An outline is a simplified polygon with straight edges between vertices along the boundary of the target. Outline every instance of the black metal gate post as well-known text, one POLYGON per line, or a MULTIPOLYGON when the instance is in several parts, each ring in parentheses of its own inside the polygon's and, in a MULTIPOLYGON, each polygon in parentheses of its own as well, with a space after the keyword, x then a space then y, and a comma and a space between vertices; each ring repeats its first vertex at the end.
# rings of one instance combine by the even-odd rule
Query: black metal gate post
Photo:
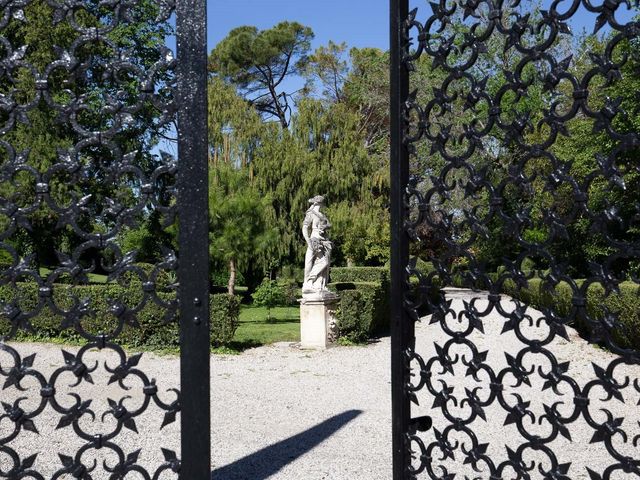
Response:
POLYGON ((180 264, 179 271, 180 295, 181 387, 182 466, 180 478, 184 480, 203 480, 211 478, 210 443, 210 334, 209 330, 208 211, 207 101, 206 0, 177 0, 178 109, 178 142, 179 156, 178 191, 180 264))
POLYGON ((409 0, 391 0, 390 117, 391 139, 391 243, 393 480, 480 478, 610 479, 623 474, 640 478, 637 398, 640 391, 640 342, 636 326, 640 256, 638 189, 640 129, 630 118, 637 118, 637 73, 640 67, 640 18, 637 4, 620 0, 555 2, 538 10, 532 4, 486 0, 423 2, 409 12, 409 0), (572 32, 590 19, 594 36, 577 39, 572 32), (628 297, 629 310, 619 308, 628 297))
POLYGON ((406 276, 405 272, 408 261, 408 241, 404 228, 405 208, 404 191, 408 181, 408 152, 403 140, 404 133, 403 106, 408 94, 409 75, 402 57, 406 42, 404 24, 408 16, 408 0, 390 0, 391 90, 390 116, 391 126, 391 263, 391 287, 392 335, 391 339, 392 397, 393 479, 398 480, 404 479, 409 463, 406 435, 409 426, 410 404, 406 390, 408 370, 406 364, 405 353, 408 343, 414 334, 411 330, 414 325, 409 320, 403 304, 406 276))
POLYGON ((210 409, 208 231, 207 78, 206 0, 158 0, 143 2, 8 0, 0 12, 0 291, 0 479, 35 478, 180 478, 184 480, 208 480, 211 476, 210 445, 210 409), (144 368, 146 346, 175 347, 180 333, 180 389, 170 367, 162 370, 157 383, 153 368, 144 368), (80 346, 41 346, 20 342, 37 334, 79 341, 80 346), (169 152, 155 150, 163 133, 178 131, 178 163, 169 152), (148 251, 126 241, 127 235, 143 228, 158 240, 148 251), (173 227, 178 226, 178 252, 174 252, 173 227), (176 30, 177 62, 171 50, 176 30), (50 350, 58 360, 50 360, 42 353, 50 350), (141 454, 142 450, 156 450, 156 455, 141 454), (180 283, 176 297, 175 269, 180 283), (180 417, 181 429, 173 423, 180 417))

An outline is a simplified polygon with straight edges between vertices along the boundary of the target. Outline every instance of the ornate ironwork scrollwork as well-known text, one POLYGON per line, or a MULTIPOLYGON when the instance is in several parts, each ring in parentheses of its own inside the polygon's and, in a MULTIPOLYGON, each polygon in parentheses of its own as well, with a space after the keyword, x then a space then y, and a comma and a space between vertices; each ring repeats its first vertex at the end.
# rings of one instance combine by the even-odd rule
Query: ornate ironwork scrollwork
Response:
POLYGON ((640 25, 637 7, 623 1, 558 0, 537 9, 518 0, 441 0, 411 11, 403 26, 403 62, 411 74, 411 93, 403 100, 404 144, 409 151, 411 178, 405 189, 404 233, 410 238, 412 257, 406 268, 404 307, 408 321, 415 322, 415 335, 405 347, 405 367, 410 379, 403 391, 413 404, 412 416, 430 415, 434 426, 426 433, 406 431, 405 446, 414 462, 406 467, 407 478, 577 478, 608 479, 620 474, 640 476, 638 414, 640 354, 625 341, 629 336, 616 311, 588 303, 595 288, 605 300, 627 280, 639 284, 637 272, 629 266, 640 257, 640 237, 632 233, 637 229, 640 206, 628 182, 640 173, 640 133, 625 120, 640 113, 623 109, 625 91, 609 96, 626 76, 640 75, 640 25), (585 261, 587 277, 577 282, 558 248, 575 236, 578 221, 585 235, 598 235, 606 249, 598 261, 585 261), (573 157, 560 150, 563 139, 575 134, 577 121, 602 142, 588 171, 576 172, 573 157), (573 19, 587 19, 600 35, 591 48, 580 49, 569 27, 573 19), (593 200, 597 188, 622 194, 632 211, 623 212, 611 199, 593 200), (500 266, 490 265, 479 244, 504 245, 500 266), (524 294, 514 299, 515 292, 525 292, 535 284, 549 301, 532 307, 524 294), (560 308, 550 300, 560 288, 568 291, 570 300, 560 308), (591 343, 605 347, 602 351, 580 339, 571 326, 578 326, 591 343), (537 270, 527 265, 532 257, 545 266, 537 270), (535 194, 545 198, 538 206, 528 201, 535 194), (440 289, 453 284, 470 290, 440 289), (588 56, 578 63, 576 54, 588 56))
POLYGON ((177 293, 161 292, 160 279, 177 270, 177 256, 169 243, 150 269, 141 267, 135 252, 123 250, 121 239, 127 229, 138 227, 143 220, 155 215, 165 231, 176 222, 174 181, 177 165, 171 154, 152 154, 153 140, 159 133, 171 131, 176 111, 174 100, 174 57, 163 36, 170 35, 174 4, 173 0, 109 1, 65 0, 7 0, 0 2, 0 249, 5 264, 0 277, 0 286, 12 294, 2 299, 0 327, 0 478, 126 478, 130 474, 149 479, 176 477, 181 463, 173 450, 156 447, 165 459, 152 466, 139 462, 140 450, 126 451, 118 444, 124 432, 136 434, 151 407, 163 412, 161 429, 174 422, 180 411, 180 393, 177 388, 166 392, 140 368, 141 354, 128 354, 118 342, 123 330, 140 327, 137 317, 148 305, 156 304, 165 316, 158 322, 176 322, 177 293), (22 331, 38 331, 34 321, 44 310, 60 320, 59 330, 73 330, 84 340, 81 349, 61 349, 58 365, 38 365, 39 353, 29 354, 32 348, 11 341, 22 331), (43 450, 49 449, 46 438, 31 437, 31 452, 17 441, 42 430, 42 414, 47 410, 47 419, 57 418, 54 428, 73 430, 78 443, 60 447, 57 465, 39 462, 43 450), (107 284, 139 285, 139 294, 132 299, 105 285, 106 306, 72 292, 89 283, 89 274, 98 268, 107 275, 107 284), (51 159, 24 141, 25 133, 37 121, 49 123, 54 130, 50 138, 33 138, 34 142, 56 141, 58 147, 51 159), (27 254, 24 245, 35 235, 52 237, 58 264, 45 271, 38 252, 27 254), (28 24, 37 24, 44 11, 51 30, 51 45, 29 45, 28 24), (113 397, 100 406, 86 392, 100 374, 113 397), (90 458, 100 449, 109 460, 101 464, 90 458), (33 55, 34 47, 46 53, 43 58, 33 55), (96 314, 110 319, 102 323, 96 314))

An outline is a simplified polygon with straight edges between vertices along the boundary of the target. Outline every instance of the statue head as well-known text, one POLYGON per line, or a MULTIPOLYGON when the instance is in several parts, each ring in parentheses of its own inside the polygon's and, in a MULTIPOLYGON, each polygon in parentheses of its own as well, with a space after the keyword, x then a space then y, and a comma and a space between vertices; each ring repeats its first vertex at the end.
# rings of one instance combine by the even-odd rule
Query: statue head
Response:
POLYGON ((323 206, 325 203, 325 197, 321 195, 316 195, 308 200, 308 203, 312 206, 319 205, 323 206))

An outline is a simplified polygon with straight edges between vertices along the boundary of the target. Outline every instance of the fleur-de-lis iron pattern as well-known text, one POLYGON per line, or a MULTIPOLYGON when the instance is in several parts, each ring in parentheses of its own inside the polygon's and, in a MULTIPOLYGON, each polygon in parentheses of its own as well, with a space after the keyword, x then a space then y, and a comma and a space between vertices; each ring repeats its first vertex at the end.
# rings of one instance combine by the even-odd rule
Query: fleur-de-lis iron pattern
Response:
POLYGON ((430 226, 430 239, 443 247, 426 259, 435 267, 430 273, 420 268, 416 256, 407 264, 404 306, 409 321, 431 323, 423 333, 429 342, 429 327, 442 331, 431 352, 422 353, 414 335, 405 346, 405 392, 414 413, 428 409, 435 427, 426 432, 430 422, 421 416, 411 422, 404 441, 411 464, 406 466, 407 478, 485 478, 606 479, 621 475, 640 476, 640 436, 626 434, 622 419, 610 411, 616 402, 637 402, 640 382, 626 374, 623 368, 640 365, 639 352, 622 347, 617 340, 622 328, 615 312, 596 314, 587 308, 587 292, 594 284, 602 287, 606 295, 616 292, 623 279, 614 274, 615 261, 639 259, 640 244, 617 233, 637 226, 640 204, 636 203, 636 214, 623 218, 613 204, 594 209, 589 201, 594 182, 604 182, 609 190, 624 191, 626 175, 639 173, 640 132, 618 131, 616 119, 632 113, 623 111, 619 97, 593 101, 595 90, 619 82, 630 54, 619 54, 621 45, 640 40, 640 22, 634 21, 630 3, 620 0, 570 0, 545 3, 541 11, 531 12, 518 0, 436 0, 412 10, 404 24, 402 52, 407 70, 415 73, 419 62, 426 62, 443 78, 428 90, 415 79, 404 102, 404 145, 408 149, 411 175, 404 197, 404 229, 413 245, 421 245, 424 225, 430 226), (570 278, 565 259, 553 255, 554 242, 568 238, 567 226, 578 218, 589 225, 588 235, 602 235, 611 250, 605 261, 590 264, 591 274, 581 283, 570 278), (597 168, 580 179, 572 174, 570 163, 553 153, 558 137, 572 135, 568 123, 577 117, 591 122, 594 134, 605 134, 611 147, 597 156, 597 168), (572 290, 572 302, 565 313, 542 307, 536 318, 524 303, 503 296, 506 281, 525 287, 532 277, 522 264, 529 257, 547 259, 548 270, 539 273, 543 289, 551 293, 561 281, 572 290), (600 344, 615 354, 607 366, 594 364, 587 374, 593 380, 578 382, 569 374, 572 360, 556 359, 553 342, 568 338, 567 324, 586 324, 590 342, 600 344), (562 213, 552 206, 540 213, 536 221, 549 233, 543 241, 524 237, 523 232, 534 223, 531 210, 512 211, 505 207, 505 191, 531 192, 535 181, 553 194, 562 188, 567 202, 562 213), (602 51, 590 52, 591 64, 586 71, 575 70, 572 56, 559 57, 560 45, 573 45, 570 23, 578 10, 606 40, 602 51), (488 226, 493 219, 500 220, 502 238, 511 240, 523 251, 516 260, 506 260, 498 274, 491 274, 473 248, 477 241, 491 236, 488 226), (565 452, 555 449, 554 442, 571 438, 573 423, 582 423, 589 430, 590 442, 605 448, 610 461, 576 468, 565 452), (456 311, 438 286, 452 283, 483 290, 473 301, 463 301, 456 311), (538 121, 514 106, 538 87, 548 100, 538 121), (530 386, 535 377, 543 393, 553 391, 558 402, 541 405, 542 412, 533 409, 539 395, 522 395, 517 388, 530 386), (516 335, 521 351, 504 354, 503 363, 488 359, 492 348, 499 349, 501 336, 516 335), (477 161, 481 152, 491 157, 504 146, 518 153, 510 165, 495 166, 477 161), (489 42, 510 57, 510 62, 478 68, 486 59, 489 42), (501 329, 487 344, 479 345, 487 324, 498 315, 502 318, 501 329), (504 445, 499 429, 515 426, 519 443, 504 445), (476 425, 491 421, 493 434, 485 439, 476 425), (505 79, 499 88, 489 88, 490 77, 500 75, 505 79), (450 379, 459 375, 466 388, 458 389, 450 379), (543 159, 544 168, 531 167, 534 160, 543 159), (429 168, 429 161, 436 159, 441 167, 429 168), (468 268, 455 270, 461 258, 468 268), (526 460, 533 450, 539 461, 526 460), (502 177, 494 175, 493 168, 502 168, 502 177), (635 162, 623 157, 635 151, 635 162))
MULTIPOLYGON (((164 229, 176 223, 174 182, 177 165, 172 155, 163 152, 152 167, 145 167, 140 159, 145 157, 119 140, 137 126, 143 111, 153 111, 153 128, 165 131, 175 118, 173 74, 177 62, 169 48, 161 45, 153 55, 153 65, 143 65, 125 45, 115 41, 117 29, 126 29, 140 20, 139 1, 117 0, 94 2, 83 0, 47 0, 55 25, 65 22, 74 32, 75 40, 66 49, 52 44, 56 59, 41 70, 29 62, 28 45, 14 45, 4 33, 11 24, 32 21, 27 12, 32 0, 0 0, 0 181, 3 187, 0 197, 0 212, 3 228, 0 234, 0 249, 13 260, 1 273, 0 285, 13 289, 17 298, 2 301, 0 343, 0 397, 24 390, 24 395, 40 397, 35 407, 27 407, 26 396, 14 395, 0 405, 0 479, 45 478, 38 468, 38 452, 46 448, 46 437, 31 452, 15 451, 11 442, 26 432, 38 433, 40 413, 52 408, 58 416, 57 429, 72 429, 84 444, 74 455, 59 453, 59 462, 50 478, 177 478, 181 463, 175 452, 162 448, 164 463, 150 472, 137 462, 141 451, 124 451, 117 443, 122 431, 136 432, 151 404, 165 413, 161 428, 175 421, 180 411, 180 390, 163 391, 139 367, 141 354, 130 355, 117 343, 124 328, 139 328, 137 314, 147 305, 154 303, 165 312, 163 322, 176 322, 177 302, 176 294, 160 295, 159 276, 177 271, 177 255, 168 244, 160 259, 150 270, 137 264, 136 252, 122 251, 120 237, 126 228, 139 226, 142 218, 157 211, 164 229), (32 320, 46 308, 61 319, 60 329, 73 329, 86 341, 78 351, 60 350, 61 366, 48 376, 36 369, 38 354, 20 355, 18 346, 9 342, 22 330, 33 331, 32 320), (84 261, 89 253, 95 258, 96 252, 110 283, 139 282, 141 292, 135 304, 123 298, 107 298, 111 326, 105 331, 85 328, 85 320, 96 316, 96 307, 90 299, 55 294, 64 284, 85 285, 96 266, 84 261), (33 256, 21 257, 12 240, 31 231, 33 214, 43 209, 58 220, 52 236, 64 231, 75 239, 68 251, 58 251, 59 265, 45 275, 33 256), (74 140, 68 148, 58 148, 58 155, 44 169, 28 148, 20 149, 11 143, 12 135, 21 125, 29 125, 31 112, 43 108, 56 114, 56 124, 74 140), (97 350, 111 355, 103 365, 109 385, 119 385, 123 391, 121 399, 109 399, 106 409, 99 410, 86 393, 86 387, 94 383, 98 363, 89 361, 87 357, 97 350), (26 281, 37 285, 37 299, 30 305, 20 300, 21 285, 26 281), (86 460, 86 453, 103 449, 118 460, 100 465, 86 460), (85 418, 98 423, 109 417, 108 429, 97 434, 83 430, 85 418), (112 188, 98 201, 88 187, 96 180, 112 188), (141 389, 142 402, 134 409, 126 409, 131 388, 141 389), (33 95, 25 95, 18 86, 27 74, 35 87, 33 95), (61 195, 55 186, 63 183, 69 188, 61 195), (67 385, 69 374, 75 376, 75 385, 67 385)), ((149 21, 169 24, 175 8, 173 0, 156 0, 143 7, 154 9, 157 17, 149 21)))

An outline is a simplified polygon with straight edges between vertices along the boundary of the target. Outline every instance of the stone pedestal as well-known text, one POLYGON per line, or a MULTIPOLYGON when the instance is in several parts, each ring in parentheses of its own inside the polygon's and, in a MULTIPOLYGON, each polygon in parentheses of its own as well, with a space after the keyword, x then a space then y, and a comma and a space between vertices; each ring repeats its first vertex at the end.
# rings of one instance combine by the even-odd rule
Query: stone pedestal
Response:
POLYGON ((304 294, 302 299, 299 299, 300 305, 301 347, 309 349, 327 349, 335 340, 335 327, 336 321, 334 313, 339 299, 337 295, 330 292, 319 294, 304 294))

